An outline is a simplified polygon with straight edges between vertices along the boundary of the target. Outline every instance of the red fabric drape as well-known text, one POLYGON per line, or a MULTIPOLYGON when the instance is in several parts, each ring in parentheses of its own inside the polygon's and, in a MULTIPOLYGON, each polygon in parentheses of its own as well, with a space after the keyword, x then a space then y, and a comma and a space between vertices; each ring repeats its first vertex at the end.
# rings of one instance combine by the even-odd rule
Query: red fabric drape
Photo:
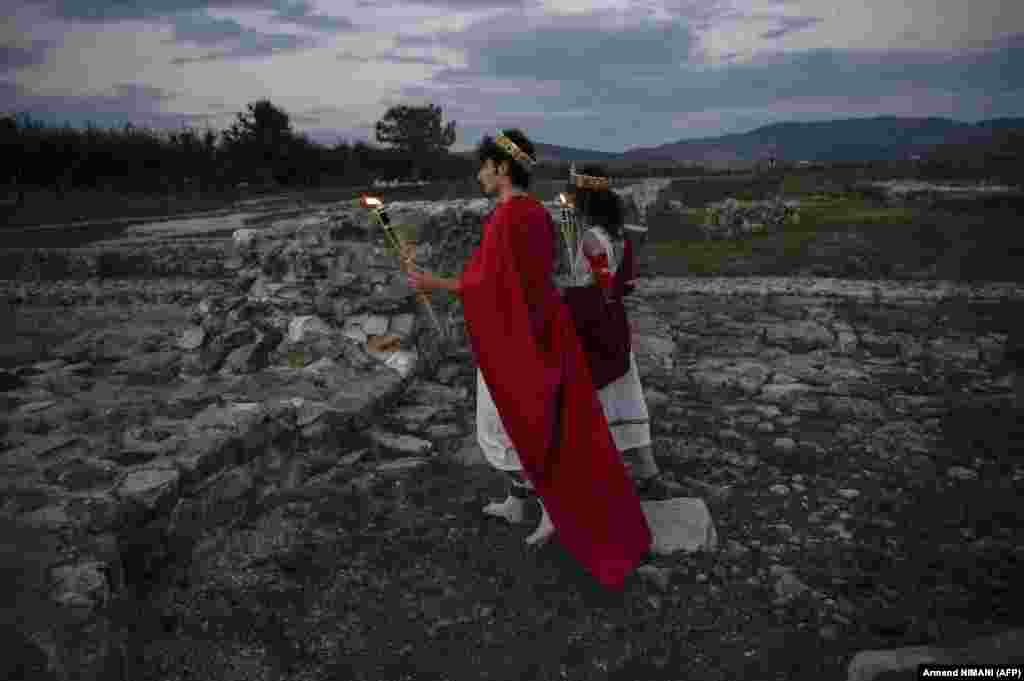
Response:
POLYGON ((623 260, 613 276, 608 270, 609 259, 607 253, 587 257, 597 283, 590 286, 570 287, 565 290, 564 296, 585 354, 595 387, 599 390, 626 374, 630 368, 631 332, 622 296, 633 288, 625 283, 633 277, 632 251, 627 239, 623 254, 623 260))
POLYGON ((485 225, 483 240, 462 273, 460 286, 468 335, 477 363, 527 475, 543 500, 562 544, 603 585, 617 590, 650 549, 651 534, 632 483, 615 446, 597 394, 585 356, 568 309, 551 280, 556 228, 546 209, 535 198, 515 197, 500 204, 485 225))

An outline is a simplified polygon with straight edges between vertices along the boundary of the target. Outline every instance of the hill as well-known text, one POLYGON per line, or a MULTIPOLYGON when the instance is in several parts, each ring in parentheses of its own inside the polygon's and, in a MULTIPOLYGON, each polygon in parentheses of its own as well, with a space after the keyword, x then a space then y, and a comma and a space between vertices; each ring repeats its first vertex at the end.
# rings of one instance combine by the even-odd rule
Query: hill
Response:
POLYGON ((629 149, 620 156, 625 159, 640 160, 669 157, 677 161, 714 162, 719 161, 755 161, 771 157, 791 161, 845 161, 896 160, 924 154, 941 145, 986 143, 995 136, 1014 130, 1024 130, 1024 118, 992 119, 973 124, 942 118, 875 117, 824 121, 779 123, 761 127, 747 133, 680 141, 654 147, 629 149))

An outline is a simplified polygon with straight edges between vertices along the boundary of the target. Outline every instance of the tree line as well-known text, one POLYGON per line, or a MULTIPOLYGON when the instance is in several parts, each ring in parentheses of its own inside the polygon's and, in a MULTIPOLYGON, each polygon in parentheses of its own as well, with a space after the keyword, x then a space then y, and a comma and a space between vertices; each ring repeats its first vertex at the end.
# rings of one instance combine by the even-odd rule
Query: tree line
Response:
POLYGON ((364 184, 377 177, 433 180, 464 177, 476 171, 475 160, 447 152, 454 139, 454 122, 438 133, 430 117, 440 117, 439 107, 417 109, 417 123, 426 122, 425 133, 408 129, 401 117, 407 107, 393 107, 377 125, 390 147, 385 148, 361 141, 324 145, 293 129, 288 113, 265 99, 248 105, 227 130, 219 131, 184 126, 178 131, 159 131, 126 123, 122 128, 101 129, 89 123, 82 129, 47 124, 24 114, 0 117, 0 151, 3 172, 0 181, 22 187, 49 188, 61 195, 72 189, 105 189, 131 193, 210 192, 227 190, 241 184, 300 188, 336 184, 364 184))
MULTIPOLYGON (((441 125, 441 107, 393 106, 375 125, 376 140, 381 146, 361 141, 323 145, 294 130, 288 113, 265 99, 250 104, 225 131, 185 127, 172 131, 157 131, 127 123, 121 128, 101 129, 89 123, 84 129, 48 125, 25 114, 0 116, 0 185, 52 189, 59 197, 71 190, 102 190, 142 194, 219 193, 245 183, 255 187, 368 186, 373 179, 462 180, 474 177, 479 163, 472 154, 454 154, 448 150, 455 140, 456 121, 441 125)), ((948 178, 990 174, 1000 176, 1021 170, 1021 134, 1001 136, 996 143, 963 148, 945 147, 911 165, 920 177, 948 178)), ((615 159, 605 164, 615 178, 666 177, 723 173, 670 161, 625 162, 615 159)), ((562 179, 568 176, 569 162, 541 161, 533 172, 538 180, 562 179)))
MULTIPOLYGON (((50 125, 25 114, 0 116, 0 156, 3 160, 0 184, 22 188, 49 188, 60 197, 72 190, 103 190, 131 193, 153 194, 221 192, 241 185, 296 188, 327 186, 362 186, 375 179, 454 180, 475 176, 479 163, 472 154, 452 154, 448 148, 454 143, 456 121, 441 125, 441 108, 436 106, 392 106, 375 126, 376 138, 382 146, 360 141, 339 140, 335 145, 323 145, 294 130, 288 113, 265 99, 250 104, 225 131, 187 127, 172 131, 158 131, 129 123, 120 128, 101 129, 88 122, 84 128, 50 125)), ((627 177, 679 174, 679 167, 639 165, 616 167, 616 175, 627 177)), ((534 175, 540 179, 554 179, 568 176, 568 163, 539 163, 534 175)))

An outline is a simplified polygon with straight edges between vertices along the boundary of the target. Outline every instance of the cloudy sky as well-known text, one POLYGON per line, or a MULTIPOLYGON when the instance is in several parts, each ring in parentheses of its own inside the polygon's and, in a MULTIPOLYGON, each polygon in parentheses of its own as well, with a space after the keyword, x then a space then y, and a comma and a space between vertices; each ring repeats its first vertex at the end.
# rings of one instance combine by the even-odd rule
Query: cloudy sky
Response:
POLYGON ((0 29, 0 113, 26 112, 38 119, 81 126, 90 120, 104 128, 132 122, 156 128, 199 127, 226 128, 246 104, 266 97, 290 114, 295 128, 324 143, 373 139, 373 123, 395 104, 442 106, 444 121, 457 120, 456 152, 472 148, 482 136, 503 127, 522 127, 534 141, 611 152, 691 138, 746 131, 773 122, 884 115, 947 117, 971 122, 999 116, 1024 116, 1024 2, 1017 0, 687 0, 517 2, 513 0, 214 0, 3 0, 9 8, 0 29))

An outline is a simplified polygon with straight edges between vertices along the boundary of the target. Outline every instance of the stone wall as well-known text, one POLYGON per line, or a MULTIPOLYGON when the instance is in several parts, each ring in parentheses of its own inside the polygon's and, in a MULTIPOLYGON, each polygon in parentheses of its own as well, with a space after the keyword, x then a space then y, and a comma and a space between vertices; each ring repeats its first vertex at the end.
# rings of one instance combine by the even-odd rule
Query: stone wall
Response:
MULTIPOLYGON (((89 678, 115 654, 102 612, 133 588, 144 588, 159 567, 200 540, 212 541, 241 517, 251 497, 298 485, 306 478, 293 452, 329 452, 332 457, 367 442, 366 430, 439 356, 438 345, 391 254, 370 226, 365 210, 347 206, 252 233, 241 233, 222 254, 220 266, 233 275, 224 285, 210 286, 192 310, 191 324, 173 336, 130 337, 110 328, 86 333, 54 349, 53 360, 4 372, 4 401, 9 410, 3 420, 4 515, 61 540, 48 570, 49 597, 72 610, 84 633, 75 644, 38 631, 38 640, 63 678, 89 678)), ((65 287, 47 294, 67 305, 86 299, 98 304, 110 291, 107 279, 65 287)), ((43 288, 38 280, 10 285, 7 298, 14 305, 40 303, 31 296, 43 288)), ((160 291, 135 281, 135 288, 161 299, 160 291)), ((190 298, 173 286, 169 296, 178 303, 190 298)))
MULTIPOLYGON (((68 607, 85 631, 74 645, 38 633, 37 640, 66 678, 85 678, 121 652, 106 631, 106 608, 134 589, 143 589, 162 564, 181 556, 216 550, 217 542, 260 496, 295 488, 353 466, 368 448, 402 456, 439 453, 471 432, 472 366, 457 300, 437 293, 434 301, 453 333, 441 343, 362 209, 342 205, 256 232, 237 233, 222 263, 232 278, 188 293, 172 287, 160 300, 196 302, 189 325, 170 336, 128 337, 103 329, 57 347, 54 360, 3 373, 3 514, 58 538, 57 558, 47 566, 48 597, 68 607), (380 425, 401 399, 400 416, 393 431, 380 425), (463 416, 425 426, 440 413, 463 416)), ((691 456, 701 442, 715 442, 729 461, 756 467, 759 460, 831 456, 836 451, 868 452, 877 457, 879 473, 892 465, 937 472, 950 482, 975 473, 978 463, 934 452, 943 420, 960 404, 1004 405, 1013 386, 1001 359, 1008 336, 994 309, 1022 296, 1016 286, 962 287, 940 282, 906 284, 815 279, 644 280, 628 303, 638 360, 652 414, 675 422, 671 455, 691 456), (967 311, 974 327, 956 323, 967 311)), ((487 201, 405 204, 390 207, 394 223, 414 221, 421 233, 416 261, 447 275, 457 274, 480 237, 480 219, 490 207, 487 201)), ((42 285, 18 281, 7 287, 8 301, 28 305, 42 285)), ((104 285, 57 287, 56 299, 106 295, 104 285)), ((836 501, 835 533, 843 533, 842 501, 836 501)), ((802 482, 784 484, 786 494, 802 482)))
POLYGON ((779 231, 786 223, 799 223, 798 202, 781 200, 741 202, 731 197, 721 202, 709 204, 705 210, 705 220, 700 227, 707 239, 734 239, 745 238, 755 233, 774 233, 779 231))
MULTIPOLYGON (((459 303, 447 294, 435 293, 432 302, 452 333, 442 342, 409 287, 366 210, 349 202, 257 229, 238 229, 227 244, 206 239, 142 238, 85 249, 24 251, 5 288, 7 304, 78 306, 177 304, 191 306, 189 325, 172 335, 150 332, 145 326, 88 331, 54 349, 50 360, 3 372, 3 400, 9 411, 2 421, 3 515, 60 540, 58 549, 46 566, 47 597, 70 609, 81 633, 76 644, 60 638, 56 629, 35 634, 61 678, 89 678, 119 653, 105 616, 112 605, 145 587, 164 564, 213 544, 241 518, 254 497, 301 485, 320 451, 336 467, 362 444, 404 453, 437 451, 437 444, 462 436, 463 430, 440 422, 431 441, 374 427, 380 413, 404 395, 436 413, 436 401, 467 398, 466 392, 425 381, 444 359, 443 374, 470 360, 459 303), (163 276, 144 282, 123 276, 163 276)), ((417 261, 446 275, 458 275, 482 235, 481 221, 494 204, 482 200, 396 203, 388 207, 394 223, 418 229, 422 243, 413 249, 417 261)))

